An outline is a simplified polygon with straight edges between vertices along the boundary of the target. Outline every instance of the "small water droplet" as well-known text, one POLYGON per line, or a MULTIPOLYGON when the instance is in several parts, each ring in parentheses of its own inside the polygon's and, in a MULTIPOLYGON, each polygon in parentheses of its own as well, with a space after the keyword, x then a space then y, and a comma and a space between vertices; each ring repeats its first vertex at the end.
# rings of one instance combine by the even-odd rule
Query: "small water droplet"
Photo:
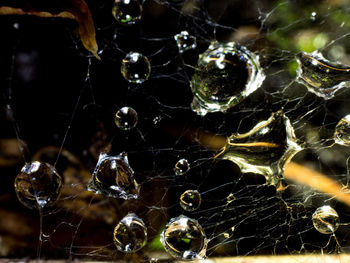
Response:
POLYGON ((147 241, 147 229, 143 221, 133 213, 130 213, 124 217, 117 225, 114 230, 113 237, 114 243, 117 249, 122 252, 127 253, 131 253, 135 252, 139 250, 146 245, 147 241))
POLYGON ((149 61, 147 57, 139 53, 135 52, 129 52, 122 61, 121 66, 121 71, 122 75, 128 82, 133 83, 140 84, 147 80, 149 78, 151 70, 151 66, 149 61))
POLYGON ((155 126, 156 125, 161 122, 162 118, 163 117, 157 116, 153 118, 153 122, 155 126))
POLYGON ((278 185, 283 174, 284 167, 291 159, 294 155, 302 149, 296 142, 296 139, 293 128, 288 118, 280 111, 272 114, 269 119, 262 121, 257 124, 249 131, 243 134, 233 134, 228 139, 224 150, 221 154, 223 155, 223 159, 227 159, 237 164, 243 173, 254 173, 264 175, 268 184, 276 186, 278 185))
POLYGON ((316 209, 312 216, 312 221, 314 226, 317 231, 323 234, 331 234, 335 232, 338 229, 340 222, 339 216, 337 212, 331 207, 327 205, 326 205, 316 209))
POLYGON ((31 209, 43 208, 47 206, 51 205, 58 199, 61 189, 63 180, 54 167, 47 163, 43 163, 36 161, 35 162, 27 163, 25 164, 18 175, 16 176, 14 185, 17 197, 20 202, 25 206, 31 209))
POLYGON ((350 67, 336 63, 331 62, 324 58, 320 52, 316 51, 310 54, 302 52, 297 55, 298 68, 297 77, 298 82, 299 82, 306 86, 309 91, 327 100, 334 97, 335 93, 341 88, 349 86, 350 72, 350 67))
POLYGON ((235 226, 231 227, 228 231, 223 233, 224 238, 227 239, 232 237, 234 233, 235 229, 235 226))
POLYGON ((186 159, 181 159, 175 164, 174 171, 176 175, 182 175, 186 173, 187 173, 190 168, 190 165, 186 159))
POLYGON ((234 193, 230 193, 227 197, 226 200, 227 198, 227 204, 229 204, 237 199, 236 198, 233 194, 234 193))
POLYGON ((129 130, 133 128, 137 125, 138 120, 138 116, 136 111, 133 108, 129 107, 121 107, 123 108, 119 109, 115 115, 115 123, 118 128, 125 131, 129 130))
POLYGON ((171 219, 161 234, 161 242, 163 246, 168 253, 175 258, 185 260, 190 260, 201 259, 205 258, 208 241, 204 232, 202 228, 199 223, 195 220, 182 215, 181 216, 171 219))
POLYGON ((310 16, 310 20, 313 22, 317 21, 316 20, 317 14, 316 12, 312 12, 310 16))
POLYGON ((188 33, 187 31, 183 31, 178 34, 175 35, 174 38, 175 39, 180 53, 182 53, 188 50, 195 49, 197 46, 196 42, 196 38, 188 33))
POLYGON ((335 128, 334 137, 335 143, 342 145, 349 146, 350 146, 350 115, 347 115, 341 119, 338 123, 335 128))
POLYGON ((20 24, 16 22, 16 23, 13 24, 13 27, 18 30, 20 28, 20 24))
POLYGON ((115 0, 112 9, 112 13, 114 17, 119 24, 128 26, 133 25, 140 20, 141 20, 142 12, 142 4, 138 1, 140 0, 115 0))
POLYGON ((259 57, 245 48, 233 42, 230 42, 225 44, 214 42, 209 47, 204 53, 200 55, 195 73, 191 81, 191 87, 194 97, 191 106, 192 110, 200 115, 204 115, 208 112, 223 112, 236 105, 260 87, 265 77, 259 64, 259 57))
POLYGON ((186 190, 180 197, 180 204, 183 209, 187 211, 194 211, 198 209, 200 207, 202 199, 201 198, 201 194, 196 190, 186 190))
POLYGON ((101 153, 98 162, 88 185, 88 190, 92 191, 98 194, 102 194, 113 197, 117 198, 130 199, 134 198, 135 199, 139 197, 139 186, 134 178, 134 173, 128 162, 127 153, 122 153, 117 156, 110 156, 104 153, 101 153))

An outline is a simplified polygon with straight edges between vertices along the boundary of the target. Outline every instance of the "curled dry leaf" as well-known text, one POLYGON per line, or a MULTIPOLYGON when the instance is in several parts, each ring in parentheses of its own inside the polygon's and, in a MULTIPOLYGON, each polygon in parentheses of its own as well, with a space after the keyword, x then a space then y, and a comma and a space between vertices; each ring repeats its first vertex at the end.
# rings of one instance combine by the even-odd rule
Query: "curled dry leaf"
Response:
POLYGON ((82 42, 85 48, 91 52, 97 59, 101 58, 97 55, 98 47, 96 42, 96 38, 95 29, 90 10, 84 0, 63 0, 59 1, 52 1, 48 6, 46 2, 44 7, 40 7, 40 4, 30 1, 26 1, 22 5, 16 6, 0 6, 0 15, 32 15, 42 17, 49 17, 47 18, 58 17, 72 19, 77 21, 79 26, 79 34, 82 42), (31 4, 33 2, 33 7, 31 4))

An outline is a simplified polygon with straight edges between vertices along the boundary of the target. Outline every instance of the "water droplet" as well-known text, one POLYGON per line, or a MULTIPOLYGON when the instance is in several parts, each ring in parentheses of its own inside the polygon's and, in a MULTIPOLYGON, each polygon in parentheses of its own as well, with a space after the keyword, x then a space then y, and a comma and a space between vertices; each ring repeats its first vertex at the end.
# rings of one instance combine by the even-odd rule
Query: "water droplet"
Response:
POLYGON ((161 116, 157 116, 153 118, 153 122, 155 126, 156 125, 160 123, 162 119, 162 117, 161 116))
POLYGON ((232 194, 234 193, 231 193, 227 196, 226 200, 227 198, 227 205, 231 203, 236 200, 236 197, 232 194))
POLYGON ((137 125, 138 120, 138 116, 136 111, 133 108, 129 107, 121 107, 123 108, 119 109, 115 115, 115 123, 118 128, 122 130, 129 130, 133 128, 137 125))
POLYGON ((141 19, 142 13, 142 4, 138 1, 140 0, 115 0, 112 10, 112 13, 117 22, 122 25, 133 25, 141 19))
POLYGON ((166 251, 172 256, 179 259, 185 260, 189 260, 202 259, 205 257, 208 241, 204 232, 202 228, 196 220, 189 218, 185 216, 181 215, 181 216, 171 219, 161 234, 161 241, 166 251))
POLYGON ((230 236, 228 233, 223 233, 224 238, 228 239, 230 236))
POLYGON ((316 209, 312 216, 313 225, 317 231, 323 234, 331 234, 335 232, 338 229, 340 221, 338 213, 331 207, 327 205, 326 205, 316 209))
POLYGON ((147 80, 149 77, 151 70, 151 66, 149 61, 147 57, 139 53, 135 52, 129 52, 122 61, 121 66, 121 72, 123 76, 128 82, 133 83, 140 84, 147 80))
POLYGON ((192 211, 196 210, 200 207, 202 199, 200 193, 196 190, 186 190, 180 197, 180 204, 183 209, 187 211, 192 211))
POLYGON ((138 198, 139 190, 139 186, 134 178, 134 173, 128 162, 127 154, 124 152, 117 156, 110 156, 104 153, 100 154, 98 162, 88 185, 88 190, 93 191, 98 194, 102 194, 113 197, 126 199, 138 198))
POLYGON ((310 16, 310 20, 313 22, 317 21, 316 20, 317 13, 316 12, 312 12, 310 16))
POLYGON ((208 112, 215 112, 219 111, 223 112, 236 105, 260 87, 265 77, 265 76, 260 68, 258 56, 248 50, 244 47, 232 42, 223 44, 214 41, 204 53, 200 55, 195 73, 191 81, 191 87, 194 97, 191 106, 192 110, 200 115, 204 115, 208 112))
POLYGON ((180 53, 182 53, 186 51, 191 49, 195 49, 197 46, 195 37, 190 35, 187 31, 183 31, 180 33, 175 35, 174 38, 176 40, 178 48, 180 53))
POLYGON ((228 139, 225 147, 221 154, 223 155, 223 159, 227 159, 237 164, 243 173, 254 173, 264 175, 268 184, 278 186, 283 173, 284 167, 291 159, 294 155, 302 149, 296 142, 294 131, 288 118, 280 111, 277 112, 272 114, 269 119, 262 121, 257 124, 249 131, 243 134, 233 134, 228 139))
POLYGON ((124 217, 117 225, 114 230, 113 237, 114 243, 118 250, 125 253, 131 253, 135 252, 139 250, 146 245, 147 241, 147 229, 143 221, 133 213, 130 213, 124 217))
POLYGON ((232 237, 234 233, 235 229, 235 226, 231 227, 228 231, 223 233, 224 238, 227 239, 232 237))
POLYGON ((20 28, 20 24, 16 22, 16 23, 13 24, 13 27, 18 30, 20 28))
POLYGON ((334 137, 335 143, 342 145, 349 146, 350 146, 350 115, 347 115, 341 119, 338 123, 335 128, 334 137))
POLYGON ((187 173, 190 168, 190 165, 186 159, 181 159, 175 164, 174 171, 176 175, 182 175, 186 173, 187 173))
POLYGON ((31 209, 39 208, 43 208, 47 206, 52 205, 58 198, 61 190, 62 184, 62 178, 54 167, 47 163, 43 163, 36 161, 35 162, 27 163, 25 164, 18 175, 16 176, 14 185, 17 196, 20 202, 27 207, 31 209))
POLYGON ((306 86, 309 91, 326 100, 332 98, 339 89, 349 86, 350 72, 350 67, 336 63, 331 62, 324 58, 320 52, 316 51, 310 54, 302 52, 297 55, 297 61, 299 66, 297 74, 298 74, 297 78, 298 82, 299 82, 306 86))

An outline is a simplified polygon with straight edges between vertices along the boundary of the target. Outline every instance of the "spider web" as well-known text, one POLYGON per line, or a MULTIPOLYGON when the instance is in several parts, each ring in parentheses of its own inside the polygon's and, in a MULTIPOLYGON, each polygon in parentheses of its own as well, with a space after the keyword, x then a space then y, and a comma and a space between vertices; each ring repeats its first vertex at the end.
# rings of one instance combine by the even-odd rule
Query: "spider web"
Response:
POLYGON ((134 26, 126 27, 118 25, 111 14, 112 1, 87 1, 96 25, 100 62, 85 51, 77 36, 75 22, 59 19, 47 19, 23 16, 0 16, 3 39, 1 43, 1 83, 3 98, 1 117, 1 183, 0 255, 4 257, 52 258, 102 260, 127 259, 141 261, 154 257, 167 257, 159 241, 159 234, 170 219, 183 214, 198 221, 209 239, 207 257, 265 254, 292 254, 348 252, 349 240, 347 225, 349 221, 349 207, 334 196, 329 196, 307 185, 297 184, 292 178, 286 181, 287 189, 280 191, 266 184, 263 175, 243 174, 234 163, 214 157, 227 137, 234 133, 244 133, 281 108, 291 121, 299 142, 305 149, 294 157, 292 161, 324 174, 347 189, 349 148, 335 144, 332 138, 335 126, 341 118, 350 112, 348 100, 349 92, 346 88, 339 91, 334 98, 326 100, 308 92, 305 86, 296 81, 296 54, 301 51, 310 52, 318 49, 326 58, 350 65, 348 34, 350 25, 347 1, 261 1, 175 1, 148 0, 143 3, 142 20, 134 26), (242 102, 226 112, 209 113, 203 117, 193 112, 190 107, 193 96, 189 85, 199 54, 205 51, 212 40, 237 42, 258 55, 266 77, 262 86, 242 102), (54 164, 65 180, 61 196, 55 205, 39 213, 23 207, 16 198, 12 182, 25 161, 39 160, 54 164), (124 201, 87 192, 86 185, 102 151, 116 156, 123 151, 127 152, 130 164, 141 187, 140 199, 124 201), (117 251, 113 243, 113 228, 129 211, 136 214, 147 224, 148 244, 135 254, 124 254, 117 251), (120 62, 129 51, 137 51, 148 57, 152 68, 150 78, 141 85, 130 85, 120 75, 120 62), (341 225, 334 236, 318 233, 312 225, 312 215, 316 208, 326 204, 331 206, 339 213, 341 225), (123 131, 115 127, 113 117, 122 106, 130 106, 138 112, 139 121, 135 129, 123 131), (202 202, 198 211, 184 212, 179 203, 180 194, 189 189, 196 190, 201 194, 202 202), (197 38, 197 48, 180 54, 173 36, 184 30, 197 38), (174 166, 181 158, 189 160, 191 169, 184 175, 175 175, 174 166))

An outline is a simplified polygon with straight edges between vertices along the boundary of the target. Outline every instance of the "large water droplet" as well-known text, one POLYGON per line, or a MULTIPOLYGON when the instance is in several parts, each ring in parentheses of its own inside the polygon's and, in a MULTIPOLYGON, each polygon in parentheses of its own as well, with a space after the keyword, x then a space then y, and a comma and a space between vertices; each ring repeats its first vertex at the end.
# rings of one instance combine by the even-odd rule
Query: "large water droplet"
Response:
POLYGON ((196 210, 200 207, 201 203, 202 200, 201 195, 197 190, 186 190, 180 197, 180 204, 183 209, 187 211, 192 211, 196 210))
POLYGON ((335 232, 338 229, 340 221, 338 213, 331 207, 327 205, 317 208, 316 211, 313 213, 312 218, 313 224, 316 230, 321 233, 324 234, 331 234, 335 232))
POLYGON ((255 173, 264 175, 268 184, 277 186, 283 174, 284 167, 291 159, 295 154, 301 150, 301 147, 296 143, 296 139, 293 128, 288 118, 280 111, 277 112, 272 114, 269 119, 262 121, 257 124, 249 131, 243 134, 234 134, 229 137, 222 153, 221 152, 223 159, 227 159, 237 164, 243 173, 255 173))
POLYGON ((172 256, 179 259, 185 260, 189 260, 202 259, 205 257, 208 241, 204 232, 202 228, 196 220, 189 218, 185 216, 181 215, 181 216, 171 219, 161 234, 161 241, 166 251, 172 256))
POLYGON ((54 167, 47 163, 43 163, 37 161, 28 163, 25 164, 18 175, 16 176, 14 185, 17 196, 20 202, 27 207, 31 209, 37 208, 43 208, 47 206, 51 205, 58 199, 62 185, 62 178, 54 167))
POLYGON ((104 153, 101 153, 98 162, 88 185, 88 190, 93 191, 98 194, 102 194, 113 197, 118 198, 129 199, 134 198, 138 198, 139 190, 139 186, 134 178, 134 173, 128 162, 127 153, 122 153, 117 156, 110 156, 104 153))
POLYGON ((114 243, 118 250, 125 253, 131 253, 135 252, 139 250, 146 245, 147 241, 147 229, 143 221, 133 213, 130 213, 124 217, 117 225, 114 230, 113 237, 114 243))
POLYGON ((248 50, 244 47, 232 42, 224 44, 214 41, 204 53, 200 55, 195 73, 191 81, 191 87, 194 97, 191 106, 192 110, 203 116, 208 112, 215 112, 219 111, 223 112, 236 105, 260 87, 265 77, 265 76, 260 68, 258 56, 248 50))
POLYGON ((350 115, 347 115, 341 119, 338 123, 335 128, 334 137, 335 143, 342 145, 349 146, 350 146, 350 115))
POLYGON ((117 22, 122 25, 133 25, 141 19, 142 13, 142 4, 138 1, 140 0, 115 0, 112 9, 112 13, 117 22))
POLYGON ((175 164, 174 171, 176 175, 182 175, 186 173, 187 173, 190 168, 190 166, 189 162, 185 159, 181 159, 175 164))
POLYGON ((187 31, 183 31, 178 34, 175 35, 174 38, 175 39, 180 53, 182 53, 188 50, 195 49, 197 46, 195 37, 190 35, 187 31))
POLYGON ((350 78, 350 67, 343 65, 331 62, 324 58, 320 52, 316 51, 310 54, 302 52, 297 55, 297 61, 299 65, 298 71, 298 75, 297 80, 301 83, 306 86, 308 90, 316 95, 325 99, 329 99, 333 97, 338 90, 344 87, 348 87, 350 78))
POLYGON ((119 109, 115 115, 115 123, 118 128, 122 130, 129 130, 133 128, 137 125, 138 120, 138 116, 136 111, 133 108, 129 107, 121 107, 123 108, 119 109))
POLYGON ((121 66, 121 72, 123 76, 128 82, 133 83, 140 84, 147 80, 149 78, 151 70, 151 66, 149 61, 147 57, 139 53, 135 52, 129 52, 122 61, 121 66))

